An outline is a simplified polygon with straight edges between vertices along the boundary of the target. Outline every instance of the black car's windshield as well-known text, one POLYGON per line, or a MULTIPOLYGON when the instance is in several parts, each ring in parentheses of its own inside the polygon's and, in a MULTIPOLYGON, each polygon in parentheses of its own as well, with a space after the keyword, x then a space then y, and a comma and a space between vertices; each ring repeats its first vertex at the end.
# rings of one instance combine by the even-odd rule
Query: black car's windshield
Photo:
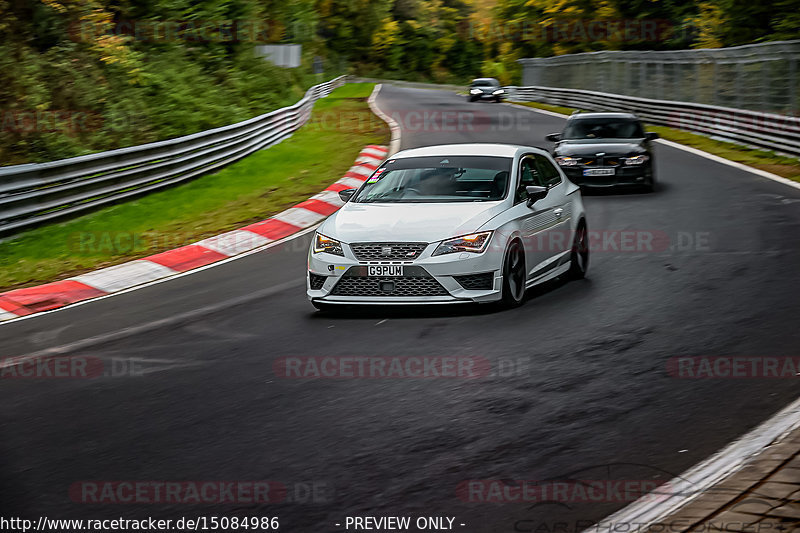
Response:
POLYGON ((505 197, 509 181, 512 159, 507 157, 463 156, 438 156, 395 159, 388 161, 373 174, 352 200, 357 203, 403 203, 496 201, 505 197))
POLYGON ((563 139, 605 139, 622 138, 627 139, 640 138, 644 138, 644 133, 640 123, 636 120, 628 119, 614 119, 604 118, 590 119, 578 119, 570 121, 566 127, 563 134, 563 139))
POLYGON ((472 82, 471 86, 476 87, 492 87, 499 86, 499 81, 492 79, 477 79, 472 82))

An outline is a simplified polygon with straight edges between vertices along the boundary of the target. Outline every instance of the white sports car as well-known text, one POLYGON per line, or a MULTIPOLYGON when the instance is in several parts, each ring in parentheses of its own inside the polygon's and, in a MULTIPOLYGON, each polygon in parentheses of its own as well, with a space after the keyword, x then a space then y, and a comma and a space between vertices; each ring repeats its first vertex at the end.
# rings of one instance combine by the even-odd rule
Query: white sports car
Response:
POLYGON ((570 182, 545 150, 526 146, 495 144, 454 144, 411 149, 397 153, 381 165, 359 188, 339 192, 346 204, 323 222, 315 233, 308 257, 307 294, 313 305, 321 310, 339 304, 419 304, 502 301, 507 307, 522 304, 526 288, 567 273, 576 278, 584 277, 588 264, 587 224, 579 186, 570 182))

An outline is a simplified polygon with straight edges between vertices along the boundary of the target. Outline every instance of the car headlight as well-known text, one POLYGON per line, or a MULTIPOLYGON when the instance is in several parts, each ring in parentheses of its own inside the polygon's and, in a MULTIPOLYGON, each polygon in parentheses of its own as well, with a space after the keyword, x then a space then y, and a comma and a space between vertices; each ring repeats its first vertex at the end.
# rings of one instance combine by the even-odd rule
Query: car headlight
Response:
POLYGON ((646 155, 639 155, 635 156, 623 158, 624 165, 641 165, 648 161, 649 157, 646 155))
POLYGON ((467 252, 480 253, 485 250, 493 231, 486 232, 476 233, 462 236, 446 240, 440 243, 432 255, 435 256, 459 252, 467 252))
POLYGON ((556 157, 555 159, 557 163, 561 166, 576 166, 580 164, 580 158, 566 157, 556 157))
POLYGON ((335 255, 344 256, 343 250, 340 242, 315 232, 315 236, 313 252, 316 253, 326 252, 335 255))
POLYGON ((503 94, 504 92, 503 88, 498 90, 495 90, 492 94, 494 95, 503 94))
POLYGON ((470 90, 470 94, 481 94, 482 92, 482 90, 475 88, 474 88, 470 90))

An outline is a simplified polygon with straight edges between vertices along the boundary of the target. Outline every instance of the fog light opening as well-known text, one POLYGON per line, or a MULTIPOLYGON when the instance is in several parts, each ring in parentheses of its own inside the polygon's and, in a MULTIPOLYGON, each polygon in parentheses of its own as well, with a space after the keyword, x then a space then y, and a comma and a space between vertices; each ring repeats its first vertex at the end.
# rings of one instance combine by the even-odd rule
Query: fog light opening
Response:
POLYGON ((380 290, 385 293, 390 293, 394 291, 395 287, 395 283, 392 281, 380 281, 379 284, 380 290))

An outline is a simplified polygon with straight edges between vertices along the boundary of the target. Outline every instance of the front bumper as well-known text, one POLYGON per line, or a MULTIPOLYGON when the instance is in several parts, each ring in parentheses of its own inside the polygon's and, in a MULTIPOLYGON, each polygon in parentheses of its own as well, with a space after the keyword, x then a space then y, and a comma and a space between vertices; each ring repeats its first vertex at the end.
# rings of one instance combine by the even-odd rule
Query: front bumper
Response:
POLYGON ((503 99, 505 96, 505 94, 495 95, 488 93, 483 93, 479 94, 470 94, 470 99, 475 100, 494 100, 503 99))
POLYGON ((615 167, 615 175, 601 176, 584 176, 583 171, 589 167, 578 166, 576 167, 561 167, 570 181, 580 186, 595 187, 610 187, 622 185, 640 186, 646 184, 651 173, 651 168, 649 164, 639 166, 615 167))
POLYGON ((406 304, 484 303, 500 300, 502 291, 502 254, 495 253, 491 246, 481 254, 464 252, 431 257, 436 244, 428 246, 418 259, 411 261, 360 261, 355 258, 347 245, 343 245, 346 257, 323 253, 308 253, 307 295, 310 300, 322 303, 341 304, 388 304, 401 305, 406 304), (404 278, 367 276, 369 265, 404 266, 404 278), (488 281, 485 289, 467 289, 457 280, 456 276, 465 276, 484 273, 488 281), (326 277, 320 288, 311 288, 311 274, 326 277), (391 280, 394 286, 386 285, 391 280))

